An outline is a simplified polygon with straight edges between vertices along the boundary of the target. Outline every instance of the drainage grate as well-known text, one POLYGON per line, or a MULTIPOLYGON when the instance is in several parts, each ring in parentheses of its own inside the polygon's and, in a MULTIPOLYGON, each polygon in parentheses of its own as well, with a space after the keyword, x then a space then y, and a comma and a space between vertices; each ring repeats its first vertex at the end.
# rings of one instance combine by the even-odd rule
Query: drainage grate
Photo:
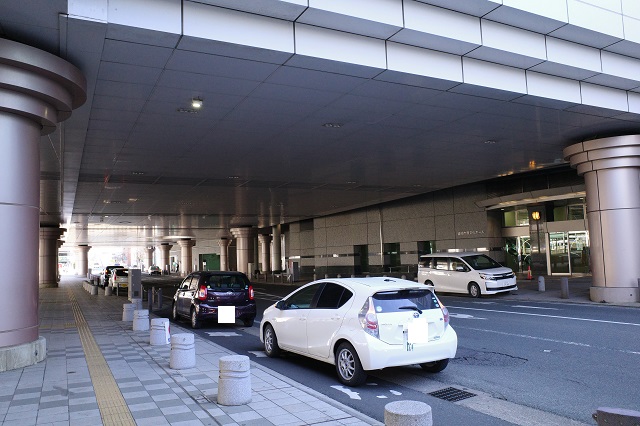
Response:
POLYGON ((452 402, 460 401, 461 400, 476 396, 476 394, 468 392, 458 389, 451 387, 447 388, 428 393, 428 394, 437 398, 452 402))

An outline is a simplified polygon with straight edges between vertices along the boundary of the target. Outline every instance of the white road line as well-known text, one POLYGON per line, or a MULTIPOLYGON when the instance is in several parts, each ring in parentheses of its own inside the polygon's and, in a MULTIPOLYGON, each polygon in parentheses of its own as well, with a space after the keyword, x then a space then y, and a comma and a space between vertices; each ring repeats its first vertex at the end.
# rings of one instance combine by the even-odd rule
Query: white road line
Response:
POLYGON ((248 353, 250 353, 259 358, 263 357, 267 357, 267 355, 263 352, 265 351, 248 351, 248 353))
POLYGON ((553 318, 572 320, 581 321, 602 323, 611 324, 625 325, 636 326, 640 327, 640 323, 632 323, 612 321, 584 318, 569 317, 565 316, 549 315, 533 313, 525 312, 519 312, 496 310, 484 309, 467 307, 455 306, 450 306, 450 305, 446 307, 450 310, 453 309, 474 310, 472 311, 490 312, 520 315, 553 318))
POLYGON ((239 336, 241 335, 235 332, 205 332, 211 337, 228 337, 239 336))
POLYGON ((560 309, 548 307, 527 306, 523 305, 513 305, 512 308, 521 308, 530 309, 549 310, 558 310, 560 309))
POLYGON ((358 392, 355 392, 351 390, 340 385, 332 385, 331 388, 333 388, 348 395, 351 399, 361 400, 361 397, 360 397, 358 392))
POLYGON ((592 347, 592 345, 583 343, 566 341, 555 339, 546 338, 528 335, 522 334, 504 332, 500 331, 483 329, 470 327, 458 326, 457 325, 456 329, 463 329, 475 331, 479 331, 508 336, 524 338, 549 342, 556 343, 585 347, 592 347))
POLYGON ((486 318, 475 317, 471 315, 459 313, 450 313, 450 317, 452 318, 467 319, 473 319, 486 320, 486 318))

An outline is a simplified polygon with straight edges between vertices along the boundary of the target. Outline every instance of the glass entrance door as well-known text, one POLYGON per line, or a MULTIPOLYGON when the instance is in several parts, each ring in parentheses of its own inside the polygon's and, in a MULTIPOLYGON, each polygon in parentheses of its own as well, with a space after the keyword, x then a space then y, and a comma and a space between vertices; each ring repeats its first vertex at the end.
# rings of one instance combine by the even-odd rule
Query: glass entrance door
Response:
POLYGON ((589 273, 590 268, 589 263, 589 240, 587 231, 578 231, 576 232, 554 232, 549 234, 549 261, 551 274, 562 274, 589 273))

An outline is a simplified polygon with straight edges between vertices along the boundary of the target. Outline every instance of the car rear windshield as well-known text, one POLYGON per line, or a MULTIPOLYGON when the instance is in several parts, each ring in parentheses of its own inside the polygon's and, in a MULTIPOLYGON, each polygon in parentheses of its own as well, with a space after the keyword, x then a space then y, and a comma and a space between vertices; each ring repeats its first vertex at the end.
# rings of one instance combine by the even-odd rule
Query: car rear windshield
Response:
POLYGON ((462 257, 473 269, 477 270, 481 270, 497 268, 503 266, 491 258, 485 255, 471 255, 467 256, 462 257))
POLYGON ((245 289, 250 284, 243 276, 239 275, 213 275, 205 278, 205 284, 208 289, 235 290, 245 289))
POLYGON ((397 312, 403 310, 415 308, 421 310, 426 310, 440 308, 440 305, 434 293, 427 289, 412 289, 410 290, 402 290, 378 292, 372 296, 374 303, 374 308, 377 313, 392 312, 397 312))
POLYGON ((116 276, 128 276, 128 271, 126 270, 120 269, 116 269, 115 272, 116 276))

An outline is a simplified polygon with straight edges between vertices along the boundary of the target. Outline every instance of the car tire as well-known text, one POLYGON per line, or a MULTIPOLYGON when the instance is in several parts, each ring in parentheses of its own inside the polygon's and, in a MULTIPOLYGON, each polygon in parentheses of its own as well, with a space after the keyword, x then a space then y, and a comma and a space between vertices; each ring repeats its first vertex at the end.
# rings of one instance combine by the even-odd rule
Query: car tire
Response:
POLYGON ((172 320, 174 321, 178 321, 179 317, 177 309, 177 305, 175 301, 172 305, 172 320))
POLYGON ((476 283, 472 282, 471 284, 470 282, 468 289, 469 295, 473 298, 480 298, 481 296, 481 291, 479 285, 476 283))
POLYGON ((339 345, 335 354, 335 362, 336 370, 340 382, 348 386, 353 387, 359 386, 365 383, 367 378, 367 374, 363 369, 357 353, 351 344, 347 342, 344 342, 339 345))
POLYGON ((247 327, 252 327, 254 323, 254 318, 249 318, 251 319, 242 320, 244 326, 247 327))
POLYGON ((265 354, 269 357, 274 358, 280 356, 281 350, 278 345, 278 342, 276 334, 273 328, 270 324, 266 324, 264 331, 264 348, 265 354))
POLYGON ((194 329, 199 329, 201 326, 201 322, 198 317, 197 314, 197 312, 195 308, 192 308, 191 311, 190 320, 191 318, 191 327, 194 329))
POLYGON ((420 364, 420 367, 425 371, 429 373, 436 373, 440 372, 446 368, 448 364, 449 360, 450 359, 444 359, 442 360, 420 364))

